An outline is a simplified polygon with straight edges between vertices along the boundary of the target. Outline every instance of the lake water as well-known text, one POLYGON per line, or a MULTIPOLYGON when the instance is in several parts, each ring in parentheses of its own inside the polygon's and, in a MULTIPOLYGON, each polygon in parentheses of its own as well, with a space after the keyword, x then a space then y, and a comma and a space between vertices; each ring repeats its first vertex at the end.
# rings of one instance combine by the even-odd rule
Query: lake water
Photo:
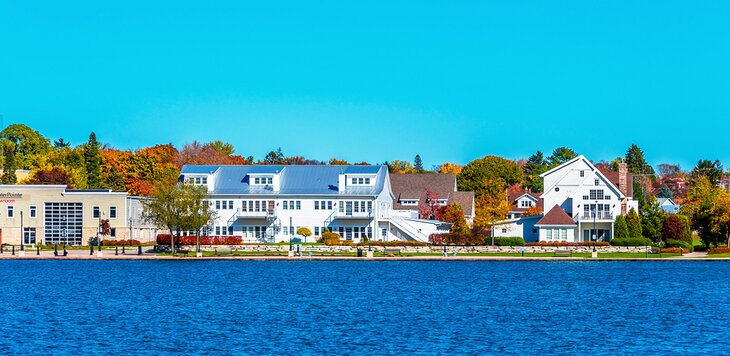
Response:
POLYGON ((730 263, 704 262, 495 262, 219 261, 0 261, 0 301, 1 305, 0 346, 2 353, 56 354, 61 353, 129 353, 322 354, 468 353, 557 354, 677 353, 710 354, 725 353, 730 326, 730 263))

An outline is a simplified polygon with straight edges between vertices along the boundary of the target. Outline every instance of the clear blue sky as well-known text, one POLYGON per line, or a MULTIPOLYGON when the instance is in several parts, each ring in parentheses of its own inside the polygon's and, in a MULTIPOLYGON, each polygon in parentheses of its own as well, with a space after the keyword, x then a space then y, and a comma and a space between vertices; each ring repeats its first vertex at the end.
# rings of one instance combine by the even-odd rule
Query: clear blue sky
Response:
POLYGON ((730 122, 730 2, 724 1, 385 1, 350 2, 338 1, 220 1, 30 2, 0 1, 0 112, 7 123, 25 123, 51 138, 61 137, 78 145, 94 129, 100 140, 119 148, 137 148, 160 143, 221 140, 233 143, 239 154, 259 157, 281 145, 286 154, 324 160, 334 156, 353 161, 410 160, 419 152, 428 166, 446 161, 464 163, 490 153, 515 159, 565 144, 594 160, 608 160, 623 154, 633 141, 641 146, 651 164, 677 162, 688 168, 702 157, 730 163, 727 141, 730 122))

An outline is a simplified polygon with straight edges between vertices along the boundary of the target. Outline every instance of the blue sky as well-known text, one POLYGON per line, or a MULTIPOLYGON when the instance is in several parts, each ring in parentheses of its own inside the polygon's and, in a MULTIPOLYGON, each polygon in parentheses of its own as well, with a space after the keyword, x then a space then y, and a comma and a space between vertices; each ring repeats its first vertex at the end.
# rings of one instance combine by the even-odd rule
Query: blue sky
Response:
POLYGON ((631 143, 638 143, 651 163, 676 162, 689 169, 700 157, 730 163, 726 140, 730 127, 730 1, 420 1, 370 1, 366 2, 214 1, 37 2, 0 1, 0 111, 6 124, 25 123, 51 138, 61 137, 78 145, 93 129, 101 140, 119 148, 137 148, 160 143, 223 140, 234 144, 239 154, 258 158, 280 145, 286 154, 325 160, 333 156, 354 161, 411 160, 419 152, 427 166, 448 161, 463 163, 490 153, 514 159, 566 145, 594 160, 609 160, 624 153, 631 143))

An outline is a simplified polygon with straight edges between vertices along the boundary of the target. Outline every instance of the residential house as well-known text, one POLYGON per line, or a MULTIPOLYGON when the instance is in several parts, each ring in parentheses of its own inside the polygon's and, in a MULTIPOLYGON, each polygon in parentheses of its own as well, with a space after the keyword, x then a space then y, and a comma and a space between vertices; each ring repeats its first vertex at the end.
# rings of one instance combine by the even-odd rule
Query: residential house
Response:
POLYGON ((508 214, 507 219, 517 219, 523 216, 531 209, 536 208, 542 210, 542 202, 540 199, 540 193, 535 193, 520 191, 517 192, 510 192, 508 195, 508 200, 510 204, 510 208, 508 214))
POLYGON ((405 217, 427 219, 431 217, 424 217, 419 215, 419 205, 428 203, 427 191, 432 192, 432 198, 436 199, 436 204, 444 206, 454 203, 460 205, 464 213, 467 222, 471 227, 475 213, 474 193, 458 191, 456 174, 425 173, 423 174, 390 174, 390 179, 394 195, 393 208, 397 213, 405 217))
POLYGON ((671 198, 657 198, 657 202, 658 202, 660 208, 664 210, 666 212, 672 214, 677 214, 679 211, 681 206, 675 203, 673 199, 671 198))

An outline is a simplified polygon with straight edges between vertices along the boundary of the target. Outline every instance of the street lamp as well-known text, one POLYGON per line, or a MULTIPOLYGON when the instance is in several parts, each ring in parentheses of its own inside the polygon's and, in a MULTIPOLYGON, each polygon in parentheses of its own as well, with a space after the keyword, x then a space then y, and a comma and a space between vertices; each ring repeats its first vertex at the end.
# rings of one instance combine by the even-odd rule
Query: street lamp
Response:
POLYGON ((66 217, 62 217, 61 219, 62 227, 62 235, 64 243, 65 245, 67 242, 67 230, 66 217))
POLYGON ((200 221, 201 217, 201 212, 202 208, 200 206, 197 210, 197 219, 196 240, 196 257, 199 257, 200 251, 200 235, 201 225, 200 221))
POLYGON ((21 242, 20 251, 24 251, 24 240, 25 236, 23 224, 23 212, 21 209, 20 214, 20 218, 21 238, 21 242))
POLYGON ((596 248, 597 234, 596 223, 596 219, 598 211, 597 209, 598 205, 598 200, 596 200, 596 203, 593 208, 594 212, 593 213, 594 226, 593 233, 593 252, 597 252, 596 248))
POLYGON ((293 251, 292 244, 292 237, 293 233, 292 222, 292 217, 290 217, 289 234, 289 251, 293 251))
MULTIPOLYGON (((372 220, 371 222, 372 207, 369 207, 368 210, 368 227, 372 232, 372 220)), ((367 234, 368 242, 368 251, 371 251, 371 238, 372 238, 370 233, 367 234)))

